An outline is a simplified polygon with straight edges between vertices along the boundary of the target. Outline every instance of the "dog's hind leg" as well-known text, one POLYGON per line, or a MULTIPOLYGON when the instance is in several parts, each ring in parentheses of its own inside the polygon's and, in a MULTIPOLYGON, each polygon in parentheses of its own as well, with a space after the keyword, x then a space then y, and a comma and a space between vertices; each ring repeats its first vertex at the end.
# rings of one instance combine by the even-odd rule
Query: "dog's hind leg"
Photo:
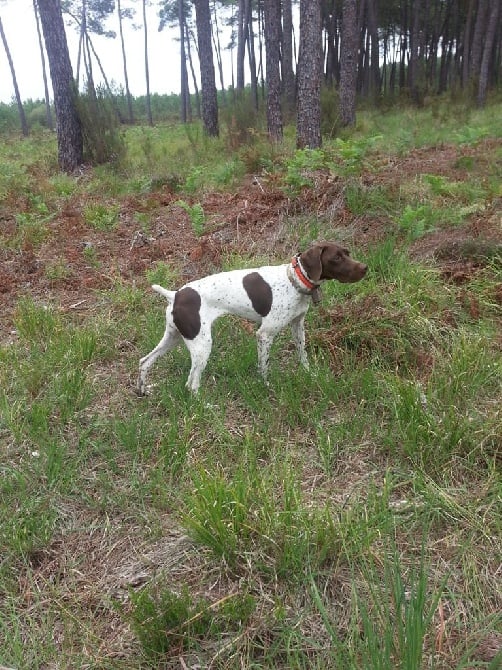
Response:
POLYGON ((210 330, 207 332, 200 332, 195 340, 184 339, 191 356, 191 369, 186 384, 187 388, 193 393, 197 393, 200 385, 200 380, 208 361, 211 352, 212 344, 212 339, 210 330))

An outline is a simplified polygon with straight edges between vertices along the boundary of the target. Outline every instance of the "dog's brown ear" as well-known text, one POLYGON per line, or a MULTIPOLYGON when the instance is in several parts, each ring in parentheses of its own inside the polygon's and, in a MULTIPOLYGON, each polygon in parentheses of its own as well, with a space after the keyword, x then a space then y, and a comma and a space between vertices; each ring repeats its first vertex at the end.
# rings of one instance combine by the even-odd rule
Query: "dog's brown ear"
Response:
POLYGON ((310 279, 315 282, 320 280, 322 272, 322 266, 321 257, 324 249, 324 245, 316 244, 301 254, 300 259, 302 264, 310 279))

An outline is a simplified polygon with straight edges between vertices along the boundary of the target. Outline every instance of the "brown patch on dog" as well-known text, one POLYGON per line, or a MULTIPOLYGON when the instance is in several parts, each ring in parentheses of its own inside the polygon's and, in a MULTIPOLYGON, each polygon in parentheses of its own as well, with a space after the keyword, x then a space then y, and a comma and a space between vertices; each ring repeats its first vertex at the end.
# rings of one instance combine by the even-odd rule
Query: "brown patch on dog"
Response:
POLYGON ((252 272, 244 276, 243 281, 243 285, 255 311, 261 316, 264 317, 270 312, 272 305, 273 297, 271 287, 262 277, 258 272, 252 272))
POLYGON ((200 313, 201 299, 199 293, 190 287, 186 287, 179 290, 176 294, 173 306, 173 321, 179 331, 184 338, 192 340, 197 336, 200 331, 201 325, 200 313))
POLYGON ((347 249, 333 243, 316 244, 307 251, 301 254, 300 259, 302 264, 311 280, 315 282, 324 279, 335 279, 343 283, 352 283, 361 280, 365 275, 367 271, 367 265, 352 259, 347 249))

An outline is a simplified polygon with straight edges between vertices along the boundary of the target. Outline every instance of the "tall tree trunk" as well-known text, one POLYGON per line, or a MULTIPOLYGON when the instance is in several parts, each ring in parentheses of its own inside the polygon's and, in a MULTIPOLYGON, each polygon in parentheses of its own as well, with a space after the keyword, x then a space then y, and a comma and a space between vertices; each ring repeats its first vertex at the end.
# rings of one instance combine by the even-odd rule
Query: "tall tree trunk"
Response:
POLYGON ((146 14, 146 0, 142 0, 143 28, 144 26, 144 52, 145 72, 146 94, 146 104, 147 120, 150 126, 153 126, 153 121, 151 105, 150 82, 148 48, 148 30, 146 14))
POLYGON ((258 111, 258 87, 254 36, 253 22, 252 15, 252 5, 251 0, 246 0, 246 27, 249 64, 251 84, 251 96, 255 110, 258 111))
MULTIPOLYGON (((223 66, 223 62, 221 50, 221 43, 219 35, 219 30, 218 19, 215 0, 213 0, 212 11, 213 21, 212 25, 214 29, 212 31, 213 44, 215 48, 218 70, 219 74, 221 95, 223 104, 226 104, 226 94, 224 82, 223 66)), ((191 57, 190 59, 190 63, 192 67, 191 57)), ((198 92, 196 88, 196 93, 198 97, 198 92)))
POLYGON ((80 21, 78 17, 72 16, 76 22, 80 24, 79 39, 78 52, 77 56, 76 73, 75 80, 78 91, 79 86, 80 76, 80 68, 82 57, 84 45, 84 40, 86 32, 86 4, 87 0, 82 0, 82 3, 80 17, 80 21))
POLYGON ((479 107, 483 107, 486 101, 486 97, 488 86, 489 72, 489 68, 493 50, 500 8, 499 0, 491 0, 488 20, 488 24, 486 32, 480 69, 477 99, 477 103, 479 107))
POLYGON ((38 4, 51 76, 57 124, 58 152, 59 167, 64 171, 73 172, 83 163, 83 141, 81 124, 76 105, 76 99, 77 93, 72 70, 60 4, 59 0, 38 0, 38 4))
POLYGON ((18 111, 22 132, 23 136, 28 136, 29 132, 25 114, 21 99, 14 67, 9 47, 5 35, 1 18, 0 19, 0 36, 3 43, 9 66, 11 73, 15 95, 18 111))
POLYGON ((196 20, 200 64, 202 97, 202 115, 205 132, 210 136, 218 136, 219 132, 217 95, 211 38, 211 21, 209 4, 209 0, 195 0, 196 20))
POLYGON ((280 55, 281 17, 281 13, 280 0, 264 0, 264 17, 266 60, 267 104, 267 124, 269 137, 274 141, 281 141, 283 136, 283 127, 281 105, 280 55))
POLYGON ((401 53, 399 71, 399 89, 401 93, 404 90, 406 85, 406 78, 407 56, 408 42, 407 37, 409 33, 407 0, 403 0, 401 4, 401 20, 400 43, 400 49, 401 53))
POLYGON ((378 32, 378 21, 377 16, 378 4, 375 0, 370 0, 367 5, 367 13, 368 31, 370 35, 371 45, 370 81, 369 92, 371 96, 375 99, 380 95, 381 87, 380 62, 379 63, 380 53, 379 55, 380 48, 378 32))
POLYGON ((415 105, 418 105, 420 101, 419 86, 418 80, 419 78, 418 72, 420 64, 419 61, 419 42, 420 22, 421 0, 414 0, 412 11, 412 20, 410 38, 410 59, 408 69, 408 87, 410 92, 411 98, 415 105))
POLYGON ((469 0, 465 25, 463 33, 462 46, 462 76, 461 80, 463 88, 467 85, 469 80, 470 64, 471 38, 472 27, 474 18, 474 4, 475 0, 469 0))
POLYGON ((479 76, 483 50, 483 44, 485 40, 486 24, 486 18, 488 6, 488 0, 479 0, 472 43, 470 64, 469 71, 469 76, 472 83, 477 82, 479 76))
POLYGON ((44 89, 45 102, 47 127, 52 130, 54 127, 51 109, 46 64, 41 31, 38 9, 37 0, 33 0, 33 5, 36 22, 37 34, 39 45, 41 60, 44 89))
POLYGON ((237 90, 242 91, 245 85, 244 74, 245 46, 244 30, 245 16, 245 0, 239 0, 238 4, 237 23, 237 61, 236 65, 237 75, 236 77, 237 81, 237 90))
POLYGON ((341 43, 340 102, 340 113, 342 125, 346 126, 355 124, 356 115, 355 111, 357 76, 357 51, 358 47, 357 22, 357 0, 343 0, 342 30, 341 43))
POLYGON ((359 0, 358 5, 357 21, 358 47, 357 72, 356 89, 356 93, 365 94, 364 88, 366 72, 366 66, 369 64, 367 60, 368 53, 367 48, 368 44, 365 40, 366 34, 365 26, 366 0, 359 0))
POLYGON ((300 0, 300 40, 297 78, 298 82, 297 101, 297 147, 314 149, 320 147, 322 142, 321 133, 321 120, 320 97, 322 74, 322 38, 321 5, 320 0, 300 0))
POLYGON ((121 0, 117 0, 117 9, 119 25, 119 31, 123 65, 124 81, 128 111, 128 120, 130 124, 134 123, 134 118, 132 102, 132 98, 129 87, 127 63, 125 46, 123 32, 121 0))
POLYGON ((184 5, 183 0, 178 0, 178 19, 180 42, 180 114, 182 123, 187 123, 189 116, 189 103, 188 80, 185 45, 185 26, 184 5))
MULTIPOLYGON (((196 108, 197 118, 201 119, 201 106, 200 97, 197 79, 194 66, 192 55, 192 49, 191 47, 192 39, 195 43, 195 37, 188 27, 187 23, 185 21, 185 29, 186 47, 187 55, 191 73, 195 96, 196 104, 196 108)), ((190 119, 191 117, 191 109, 190 96, 188 99, 190 107, 190 119)))
POLYGON ((293 106, 295 99, 295 76, 293 66, 293 31, 292 8, 292 4, 291 0, 283 0, 283 20, 282 43, 282 77, 285 101, 288 106, 293 106))
POLYGON ((259 1, 258 6, 258 29, 259 51, 259 59, 258 72, 260 79, 260 83, 262 94, 262 99, 265 95, 265 85, 264 68, 263 59, 264 37, 264 10, 263 3, 259 1))
POLYGON ((336 45, 335 41, 337 37, 337 30, 335 0, 331 0, 328 4, 322 5, 325 7, 324 18, 324 26, 326 33, 326 53, 325 76, 326 83, 330 86, 335 82, 337 77, 336 73, 338 57, 336 45))

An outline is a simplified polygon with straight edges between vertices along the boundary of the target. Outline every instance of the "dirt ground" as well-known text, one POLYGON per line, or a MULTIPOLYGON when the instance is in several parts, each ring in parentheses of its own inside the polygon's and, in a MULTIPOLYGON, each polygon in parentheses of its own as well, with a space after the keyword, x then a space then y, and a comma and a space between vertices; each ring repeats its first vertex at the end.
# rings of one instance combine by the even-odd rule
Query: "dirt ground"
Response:
MULTIPOLYGON (((88 309, 96 299, 96 290, 105 289, 119 280, 147 285, 144 271, 158 261, 171 262, 185 281, 219 269, 221 256, 236 253, 250 257, 273 253, 279 261, 298 249, 291 248, 291 231, 286 235, 289 217, 314 214, 327 217, 334 227, 350 229, 350 237, 359 248, 365 248, 385 237, 392 225, 388 217, 354 216, 345 205, 343 179, 320 173, 314 176, 314 187, 291 199, 276 184, 273 177, 250 177, 234 192, 211 192, 198 199, 204 210, 207 232, 199 238, 195 235, 187 213, 177 203, 180 197, 166 186, 155 192, 140 196, 124 196, 119 202, 119 224, 114 230, 96 231, 84 221, 83 210, 88 202, 82 194, 67 200, 48 225, 50 233, 39 248, 25 243, 22 249, 0 248, 0 291, 3 315, 0 325, 0 341, 5 341, 12 330, 13 306, 21 295, 28 294, 39 300, 58 304, 63 310, 88 309), (150 221, 148 232, 140 230, 137 213, 146 215, 150 221), (92 249, 92 264, 84 250, 92 249)), ((459 283, 465 281, 481 267, 480 260, 460 252, 467 242, 475 241, 475 245, 502 240, 502 204, 499 198, 475 214, 465 225, 428 234, 414 243, 410 252, 418 259, 432 259, 441 266, 445 278, 459 283)), ((474 158, 481 178, 488 146, 491 150, 502 142, 491 139, 470 147, 447 146, 419 149, 379 165, 377 171, 365 174, 360 179, 362 186, 381 185, 395 187, 423 173, 441 175, 455 182, 469 178, 466 157, 474 158)), ((4 208, 0 222, 4 239, 16 233, 15 215, 24 204, 19 202, 4 208)), ((502 287, 498 297, 502 302, 502 287)))

